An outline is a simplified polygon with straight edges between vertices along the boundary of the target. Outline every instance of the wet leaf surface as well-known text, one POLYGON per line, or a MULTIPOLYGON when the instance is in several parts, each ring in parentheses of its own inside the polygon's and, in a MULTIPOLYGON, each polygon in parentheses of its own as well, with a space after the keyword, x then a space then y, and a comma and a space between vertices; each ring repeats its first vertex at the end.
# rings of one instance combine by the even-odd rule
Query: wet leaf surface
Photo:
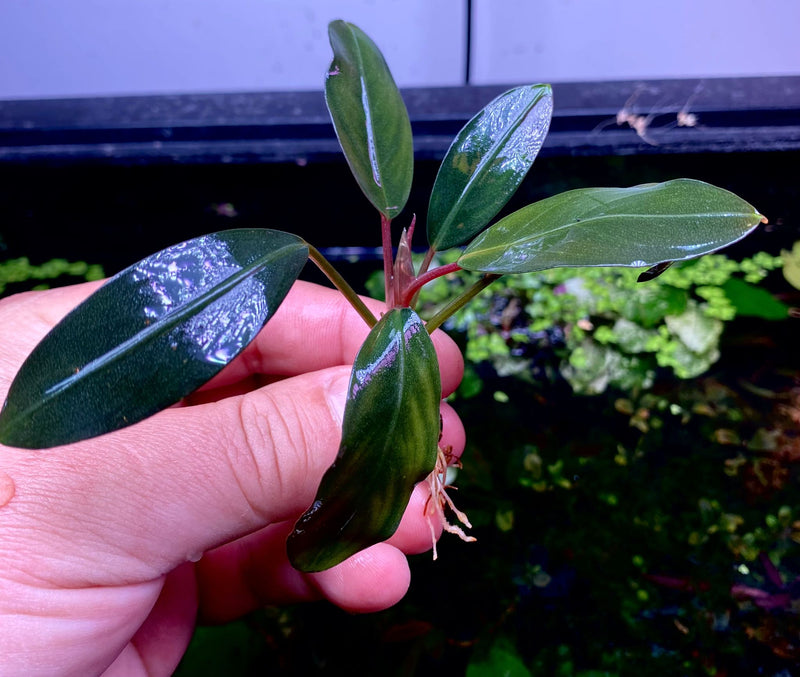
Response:
POLYGON ((130 425, 182 399, 216 374, 247 346, 281 303, 306 261, 308 248, 299 237, 271 229, 229 230, 201 237, 164 249, 117 274, 63 319, 36 347, 16 376, 0 416, 0 442, 14 447, 45 448, 85 439, 130 425))
POLYGON ((331 567, 363 549, 390 537, 398 526, 415 484, 425 478, 434 469, 440 430, 439 408, 441 389, 438 363, 432 342, 421 319, 409 308, 396 308, 387 312, 371 332, 355 360, 351 377, 343 425, 343 435, 337 459, 323 477, 314 502, 298 521, 286 544, 293 567, 303 571, 320 571, 331 567))
POLYGON ((532 165, 548 132, 553 106, 551 86, 538 84, 514 88, 497 97, 467 123, 453 142, 440 167, 431 194, 427 223, 429 242, 435 250, 444 250, 466 242, 488 224, 514 193, 532 165))
POLYGON ((466 249, 458 262, 464 269, 495 273, 524 273, 565 266, 611 266, 638 267, 653 266, 668 261, 681 261, 712 252, 739 240, 751 232, 764 219, 753 207, 734 194, 706 183, 688 179, 678 179, 663 183, 642 185, 629 188, 592 188, 572 190, 530 205, 504 218, 479 235, 466 249))
POLYGON ((413 146, 410 122, 404 102, 381 53, 373 41, 357 27, 344 21, 333 21, 329 27, 329 36, 334 55, 327 74, 325 86, 326 100, 340 144, 350 167, 361 189, 376 209, 390 219, 394 218, 404 207, 410 191, 413 172, 413 146))

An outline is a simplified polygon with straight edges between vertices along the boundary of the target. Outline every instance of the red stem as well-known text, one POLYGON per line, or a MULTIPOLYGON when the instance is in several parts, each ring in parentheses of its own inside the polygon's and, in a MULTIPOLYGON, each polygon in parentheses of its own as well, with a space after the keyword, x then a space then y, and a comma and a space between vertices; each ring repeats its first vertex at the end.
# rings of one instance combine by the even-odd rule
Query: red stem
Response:
POLYGON ((385 294, 386 302, 389 307, 393 307, 396 296, 393 272, 393 257, 391 237, 391 220, 381 212, 381 228, 385 283, 385 294))
POLYGON ((428 269, 436 252, 432 247, 427 250, 422 263, 420 267, 419 274, 424 274, 428 269))
POLYGON ((411 222, 407 230, 407 239, 410 249, 413 239, 413 235, 415 230, 416 220, 416 214, 413 214, 411 222))
POLYGON ((413 280, 406 289, 403 290, 403 294, 400 306, 410 306, 415 294, 427 283, 442 276, 461 270, 461 267, 456 263, 451 263, 439 267, 420 275, 413 280))

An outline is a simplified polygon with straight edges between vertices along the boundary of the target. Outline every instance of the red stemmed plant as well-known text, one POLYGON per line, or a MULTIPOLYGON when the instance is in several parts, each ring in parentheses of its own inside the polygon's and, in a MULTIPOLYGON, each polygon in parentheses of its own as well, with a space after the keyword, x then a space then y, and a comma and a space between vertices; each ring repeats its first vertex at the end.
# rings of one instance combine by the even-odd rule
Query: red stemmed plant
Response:
POLYGON ((388 311, 378 321, 319 251, 295 234, 269 229, 228 230, 204 236, 164 249, 117 274, 55 327, 39 344, 18 372, 0 415, 0 443, 35 449, 53 447, 113 431, 155 414, 196 390, 239 354, 274 313, 310 258, 348 299, 372 329, 353 364, 338 457, 322 479, 316 498, 287 540, 292 565, 307 572, 325 569, 394 533, 415 484, 427 478, 434 494, 426 510, 453 532, 464 534, 443 517, 449 502, 443 484, 449 455, 439 447, 441 390, 438 365, 429 333, 501 275, 531 273, 558 266, 621 266, 646 268, 643 279, 652 278, 670 262, 704 255, 745 237, 764 219, 755 209, 734 194, 699 181, 681 179, 626 188, 589 188, 570 191, 529 205, 489 225, 525 177, 547 136, 553 104, 551 87, 541 84, 516 87, 495 98, 460 131, 443 160, 431 194, 426 221, 428 250, 417 271, 411 259, 414 219, 395 241, 393 225, 409 197, 414 163, 411 127, 403 99, 378 48, 359 28, 339 20, 328 27, 334 56, 325 81, 326 100, 343 153, 360 187, 380 215, 388 311), (413 308, 419 291, 430 280, 462 270, 482 273, 478 282, 431 317, 422 319, 413 308), (434 266, 436 252, 464 246, 455 264, 434 266))

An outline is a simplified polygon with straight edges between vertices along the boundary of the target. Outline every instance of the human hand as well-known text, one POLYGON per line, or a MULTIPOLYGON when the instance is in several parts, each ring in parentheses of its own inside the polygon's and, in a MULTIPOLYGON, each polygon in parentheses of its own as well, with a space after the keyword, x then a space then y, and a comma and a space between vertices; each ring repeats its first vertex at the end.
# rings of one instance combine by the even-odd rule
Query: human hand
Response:
MULTIPOLYGON (((299 281, 259 337, 199 393, 143 422, 98 438, 45 451, 29 451, 0 446, 0 675, 169 675, 175 669, 190 639, 196 621, 225 622, 262 605, 326 599, 352 612, 376 611, 392 605, 406 593, 411 575, 404 554, 426 551, 431 545, 429 526, 422 515, 428 488, 418 485, 395 536, 322 573, 300 574, 287 563, 284 541, 298 515, 311 503, 321 476, 337 453, 350 364, 369 329, 339 293, 299 281)), ((90 284, 19 295, 0 302, 0 401, 25 357, 52 326, 98 285, 90 284)), ((433 336, 439 358, 445 396, 457 386, 464 366, 458 348, 438 330, 433 336)), ((443 403, 443 442, 458 454, 464 447, 463 427, 454 412, 443 403)), ((375 313, 382 304, 369 303, 375 313)))

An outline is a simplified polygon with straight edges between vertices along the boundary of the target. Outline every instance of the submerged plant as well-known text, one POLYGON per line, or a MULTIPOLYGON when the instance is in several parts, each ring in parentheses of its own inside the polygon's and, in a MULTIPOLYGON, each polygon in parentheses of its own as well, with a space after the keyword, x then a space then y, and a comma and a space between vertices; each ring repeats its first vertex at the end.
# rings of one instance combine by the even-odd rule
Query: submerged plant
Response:
POLYGON ((431 194, 427 218, 428 251, 417 270, 411 258, 414 218, 395 243, 391 224, 404 209, 411 187, 413 160, 411 127, 403 100, 379 49, 359 28, 339 20, 328 27, 334 57, 327 74, 324 93, 338 139, 357 182, 380 216, 387 310, 379 322, 319 251, 295 234, 265 229, 230 230, 207 235, 167 248, 117 274, 67 316, 37 346, 18 372, 0 415, 0 443, 27 448, 49 448, 110 432, 149 417, 193 392, 238 355, 274 313, 310 258, 354 306, 372 330, 353 363, 339 454, 323 478, 313 504, 298 521, 287 545, 292 565, 307 572, 327 569, 369 545, 388 539, 397 527, 414 485, 427 477, 434 493, 425 511, 462 536, 461 528, 447 524, 442 510, 450 504, 444 485, 449 450, 439 448, 441 386, 430 333, 493 281, 506 274, 530 273, 556 267, 613 266, 648 268, 639 279, 651 279, 672 262, 701 256, 743 238, 764 219, 750 204, 722 189, 689 178, 625 188, 591 188, 574 190, 534 203, 486 227, 520 185, 545 140, 552 112, 552 88, 541 84, 516 87, 495 98, 460 131, 443 160, 431 194), (481 274, 476 282, 425 320, 414 311, 419 290, 433 279, 463 270, 481 274), (467 245, 454 262, 430 268, 437 252, 467 245))
MULTIPOLYGON (((737 317, 745 316, 775 321, 789 317, 789 308, 758 283, 781 264, 781 257, 760 252, 739 262, 719 253, 670 267, 652 284, 637 284, 635 270, 622 268, 554 268, 535 276, 506 276, 493 285, 491 294, 484 294, 449 320, 445 328, 463 333, 466 341, 465 355, 468 365, 491 364, 499 376, 513 376, 527 380, 551 381, 560 374, 577 394, 597 395, 610 387, 632 392, 652 387, 658 369, 682 379, 694 378, 707 371, 720 356, 720 343, 724 327, 737 317)), ((468 281, 445 277, 426 287, 420 298, 421 308, 434 308, 468 281)), ((473 386, 460 389, 463 395, 477 394, 481 380, 473 380, 473 386)))
POLYGON ((83 261, 69 262, 63 259, 53 259, 42 264, 38 265, 31 264, 27 258, 23 257, 0 262, 0 297, 9 293, 8 287, 25 283, 28 288, 39 289, 46 289, 52 281, 58 280, 59 285, 65 277, 68 281, 77 280, 84 280, 89 281, 102 279, 104 275, 101 265, 90 265, 83 261))

